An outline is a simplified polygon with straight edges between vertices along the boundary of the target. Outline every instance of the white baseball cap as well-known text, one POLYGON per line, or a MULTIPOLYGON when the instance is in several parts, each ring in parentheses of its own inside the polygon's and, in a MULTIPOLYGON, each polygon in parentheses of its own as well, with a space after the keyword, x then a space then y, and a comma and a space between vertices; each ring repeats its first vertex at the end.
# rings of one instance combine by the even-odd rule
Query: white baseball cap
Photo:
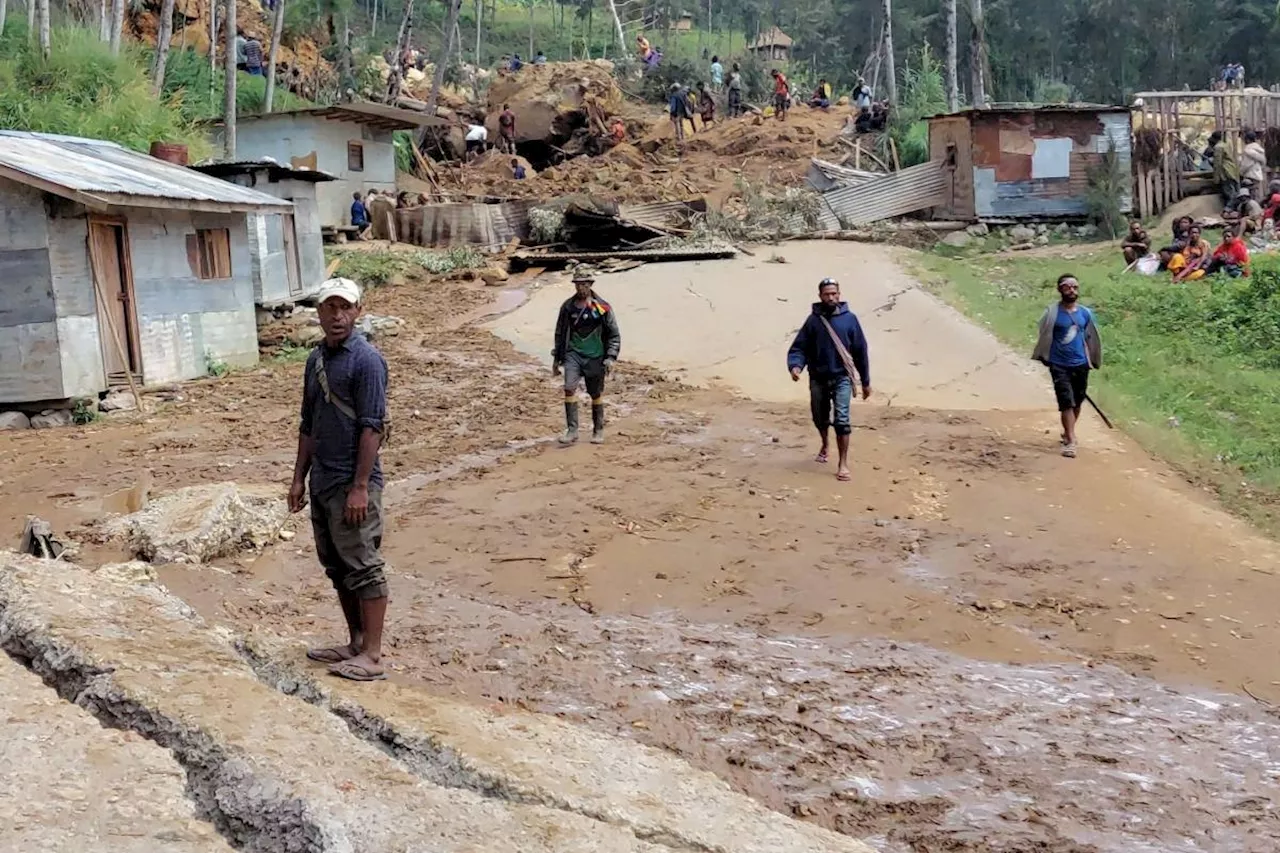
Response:
POLYGON ((316 295, 314 302, 318 305, 333 297, 339 297, 353 305, 359 304, 361 295, 360 288, 353 280, 346 278, 332 278, 323 282, 316 295))

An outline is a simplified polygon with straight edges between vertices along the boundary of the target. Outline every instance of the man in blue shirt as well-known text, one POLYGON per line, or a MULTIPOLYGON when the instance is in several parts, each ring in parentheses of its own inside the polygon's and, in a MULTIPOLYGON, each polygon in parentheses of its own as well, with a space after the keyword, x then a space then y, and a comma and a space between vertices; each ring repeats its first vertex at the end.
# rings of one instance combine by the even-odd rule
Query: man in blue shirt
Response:
POLYGON ((1079 304, 1079 283, 1072 274, 1063 274, 1056 283, 1061 300, 1049 307, 1041 318, 1037 343, 1031 358, 1042 362, 1048 367, 1060 413, 1063 432, 1061 438, 1063 457, 1074 458, 1077 454, 1076 425, 1087 396, 1089 371, 1101 367, 1102 358, 1100 339, 1091 309, 1079 304))
POLYGON ((325 280, 316 296, 324 340, 313 350, 306 364, 296 462, 288 499, 289 511, 299 512, 309 503, 317 556, 336 591, 350 635, 348 644, 308 650, 307 658, 330 665, 329 672, 358 682, 386 678, 380 654, 388 596, 385 563, 380 553, 383 528, 382 497, 383 479, 378 454, 389 426, 386 394, 388 371, 383 355, 353 328, 361 310, 359 287, 347 278, 325 280))
POLYGON ((839 282, 825 277, 819 284, 819 301, 813 304, 811 313, 799 330, 788 352, 788 367, 793 381, 799 381, 801 372, 807 367, 810 375, 810 399, 813 422, 821 437, 821 447, 816 459, 820 464, 828 461, 830 427, 834 424, 839 458, 836 479, 843 481, 851 480, 848 458, 851 429, 850 411, 854 373, 860 378, 862 399, 867 399, 871 393, 867 344, 858 319, 840 298, 839 282))
POLYGON ((370 227, 370 220, 368 210, 359 192, 353 192, 353 201, 350 210, 351 225, 357 229, 357 236, 362 239, 367 233, 370 227))

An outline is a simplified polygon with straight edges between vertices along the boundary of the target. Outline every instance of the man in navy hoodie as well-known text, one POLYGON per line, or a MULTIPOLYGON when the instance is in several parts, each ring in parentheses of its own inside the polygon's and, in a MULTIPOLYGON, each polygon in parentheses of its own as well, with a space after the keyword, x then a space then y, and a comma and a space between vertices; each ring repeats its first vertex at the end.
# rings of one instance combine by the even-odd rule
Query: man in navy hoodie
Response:
POLYGON ((839 282, 825 277, 819 284, 819 301, 813 304, 811 314, 799 330, 788 352, 788 365, 793 381, 799 381, 802 371, 807 367, 809 371, 811 410, 814 424, 820 434, 822 442, 816 461, 826 463, 828 458, 830 426, 834 425, 839 456, 837 479, 843 481, 851 480, 848 457, 851 429, 850 412, 854 374, 860 379, 862 400, 871 395, 867 343, 858 319, 840 298, 839 282))

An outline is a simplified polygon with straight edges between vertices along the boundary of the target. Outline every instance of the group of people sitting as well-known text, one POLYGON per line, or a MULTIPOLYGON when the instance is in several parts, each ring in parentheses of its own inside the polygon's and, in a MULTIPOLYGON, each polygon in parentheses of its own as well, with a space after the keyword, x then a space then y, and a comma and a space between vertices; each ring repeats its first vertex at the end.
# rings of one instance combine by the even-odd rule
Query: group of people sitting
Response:
MULTIPOLYGON (((372 237, 374 219, 379 215, 385 218, 391 215, 394 210, 416 207, 428 204, 429 200, 425 194, 402 191, 396 194, 389 190, 370 189, 366 195, 354 191, 350 212, 351 225, 357 229, 355 240, 366 240, 372 237)), ((394 219, 389 225, 394 234, 394 219)))
POLYGON ((1214 248, 1203 236, 1202 230, 1190 216, 1183 216, 1173 222, 1172 229, 1173 242, 1159 249, 1155 255, 1151 254, 1151 237, 1138 220, 1131 221, 1129 231, 1122 243, 1122 250, 1127 264, 1149 274, 1167 270, 1174 282, 1195 281, 1218 272, 1234 277, 1248 276, 1250 271, 1249 249, 1241 237, 1239 226, 1227 225, 1224 229, 1222 242, 1214 248))

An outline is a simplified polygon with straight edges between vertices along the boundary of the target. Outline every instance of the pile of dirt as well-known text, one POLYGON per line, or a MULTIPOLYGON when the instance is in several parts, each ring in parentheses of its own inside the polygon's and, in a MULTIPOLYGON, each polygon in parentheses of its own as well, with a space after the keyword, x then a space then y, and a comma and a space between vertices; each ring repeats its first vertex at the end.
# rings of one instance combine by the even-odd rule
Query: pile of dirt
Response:
POLYGON ((786 122, 754 116, 720 122, 677 145, 671 123, 663 117, 650 119, 636 143, 620 143, 599 157, 575 157, 519 182, 511 177, 510 169, 490 165, 495 158, 505 165, 502 155, 492 154, 458 170, 458 179, 468 193, 508 198, 551 197, 577 192, 621 202, 649 202, 703 196, 716 207, 741 193, 741 183, 800 185, 813 156, 839 160, 847 150, 838 140, 848 115, 840 110, 820 111, 803 108, 793 111, 786 122))
MULTIPOLYGON (((314 100, 318 92, 332 83, 335 73, 331 65, 321 56, 319 46, 310 36, 298 36, 279 46, 278 63, 290 90, 302 97, 314 100)), ((171 40, 172 50, 191 49, 207 55, 209 51, 209 16, 210 0, 176 0, 174 29, 171 40)), ((265 53, 269 46, 272 32, 271 12, 265 6, 251 0, 237 0, 237 26, 248 36, 256 38, 262 43, 265 53)), ((134 39, 151 47, 157 43, 161 5, 160 0, 148 0, 131 8, 128 18, 128 28, 134 39)))

